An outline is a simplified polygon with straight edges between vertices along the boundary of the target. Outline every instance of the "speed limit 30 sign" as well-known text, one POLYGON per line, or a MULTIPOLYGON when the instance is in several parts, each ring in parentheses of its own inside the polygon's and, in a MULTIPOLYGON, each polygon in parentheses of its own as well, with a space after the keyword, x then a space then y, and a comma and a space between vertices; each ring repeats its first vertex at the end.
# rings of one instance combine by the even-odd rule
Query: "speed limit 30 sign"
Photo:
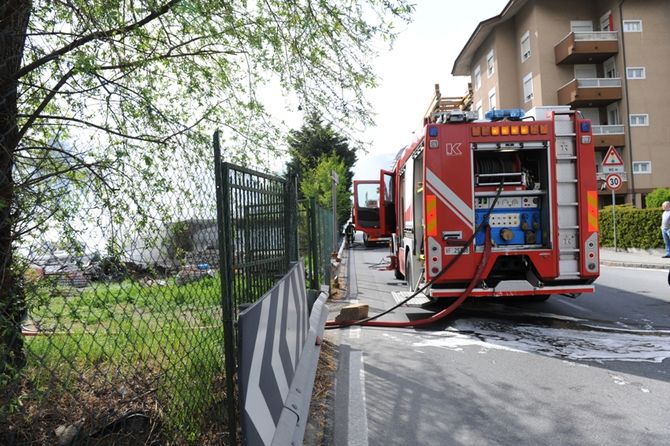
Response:
POLYGON ((621 188, 621 187, 623 183, 622 177, 618 174, 614 173, 610 173, 605 179, 605 183, 608 190, 615 191, 621 188))

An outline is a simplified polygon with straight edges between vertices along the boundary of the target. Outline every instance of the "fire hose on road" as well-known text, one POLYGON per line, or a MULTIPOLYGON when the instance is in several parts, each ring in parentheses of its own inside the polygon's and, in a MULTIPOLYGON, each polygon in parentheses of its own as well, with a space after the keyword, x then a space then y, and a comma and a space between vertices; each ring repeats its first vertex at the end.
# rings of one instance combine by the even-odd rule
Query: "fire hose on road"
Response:
POLYGON ((503 189, 503 182, 501 181, 494 199, 481 223, 461 249, 442 270, 429 281, 401 302, 381 313, 364 319, 351 321, 336 321, 332 320, 326 322, 326 329, 337 329, 352 326, 399 327, 415 327, 429 325, 445 318, 459 308, 480 280, 490 257, 492 245, 491 234, 488 218, 494 208, 503 189), (485 241, 483 254, 476 270, 468 285, 461 295, 448 307, 429 317, 413 321, 378 321, 377 319, 395 310, 420 294, 434 283, 455 264, 473 242, 478 232, 483 229, 485 233, 485 241))

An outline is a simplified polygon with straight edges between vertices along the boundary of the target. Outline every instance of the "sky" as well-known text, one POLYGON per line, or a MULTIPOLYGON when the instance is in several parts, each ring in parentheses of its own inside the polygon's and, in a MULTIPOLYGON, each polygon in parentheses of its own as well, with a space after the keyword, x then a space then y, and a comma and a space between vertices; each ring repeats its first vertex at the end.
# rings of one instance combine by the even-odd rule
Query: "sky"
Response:
POLYGON ((442 96, 464 96, 470 77, 452 77, 451 72, 453 63, 479 22, 499 14, 509 0, 415 0, 416 6, 412 22, 400 28, 400 33, 391 51, 384 49, 379 51, 380 55, 373 65, 379 77, 379 86, 367 94, 376 114, 376 126, 368 128, 362 135, 362 139, 370 142, 367 154, 359 153, 359 160, 354 169, 354 179, 378 179, 380 169, 389 169, 397 152, 412 141, 421 129, 423 116, 433 97, 435 84, 439 84, 442 96))

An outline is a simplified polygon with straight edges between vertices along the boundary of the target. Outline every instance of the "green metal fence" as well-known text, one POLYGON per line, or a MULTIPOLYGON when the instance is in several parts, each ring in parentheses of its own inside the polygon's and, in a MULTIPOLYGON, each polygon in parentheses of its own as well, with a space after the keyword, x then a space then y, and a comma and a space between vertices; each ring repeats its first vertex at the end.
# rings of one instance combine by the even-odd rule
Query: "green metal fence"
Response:
POLYGON ((334 249, 332 245, 332 210, 325 209, 318 205, 314 199, 310 199, 299 202, 299 253, 305 262, 307 276, 306 280, 311 289, 319 289, 321 285, 326 285, 330 283, 330 263, 331 255, 334 249))
POLYGON ((237 402, 234 398, 236 386, 237 336, 235 322, 242 306, 255 302, 289 271, 291 264, 300 256, 306 258, 307 285, 317 290, 320 283, 328 283, 330 279, 330 246, 327 242, 331 229, 327 222, 331 214, 320 208, 313 201, 299 204, 297 200, 297 182, 294 176, 281 177, 264 173, 221 161, 217 133, 214 140, 217 192, 220 261, 221 295, 225 333, 226 390, 228 396, 227 411, 231 439, 236 436, 237 402))
POLYGON ((222 163, 215 136, 216 167, 187 165, 174 172, 174 186, 169 191, 149 190, 152 200, 132 204, 122 190, 103 198, 129 204, 110 210, 86 181, 59 186, 69 194, 78 196, 80 204, 70 223, 56 224, 33 240, 17 242, 16 271, 20 271, 21 285, 6 302, 26 302, 20 328, 0 310, 0 358, 6 358, 7 346, 19 347, 21 360, 0 362, 0 445, 44 445, 231 444, 236 444, 235 324, 241 305, 253 302, 264 294, 300 255, 307 259, 309 285, 315 288, 329 281, 330 213, 306 202, 298 210, 295 181, 222 163))

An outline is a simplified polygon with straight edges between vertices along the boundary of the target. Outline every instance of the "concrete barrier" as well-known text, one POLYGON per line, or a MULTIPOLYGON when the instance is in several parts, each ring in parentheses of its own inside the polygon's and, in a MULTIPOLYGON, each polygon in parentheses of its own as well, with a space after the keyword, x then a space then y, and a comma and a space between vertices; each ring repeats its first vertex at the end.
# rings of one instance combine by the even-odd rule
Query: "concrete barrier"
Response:
POLYGON ((325 293, 305 290, 305 274, 303 262, 297 262, 289 272, 264 296, 239 315, 239 368, 240 408, 244 441, 246 445, 283 446, 302 444, 320 349, 320 342, 316 341, 323 333, 328 312, 325 303, 327 297, 325 293))

